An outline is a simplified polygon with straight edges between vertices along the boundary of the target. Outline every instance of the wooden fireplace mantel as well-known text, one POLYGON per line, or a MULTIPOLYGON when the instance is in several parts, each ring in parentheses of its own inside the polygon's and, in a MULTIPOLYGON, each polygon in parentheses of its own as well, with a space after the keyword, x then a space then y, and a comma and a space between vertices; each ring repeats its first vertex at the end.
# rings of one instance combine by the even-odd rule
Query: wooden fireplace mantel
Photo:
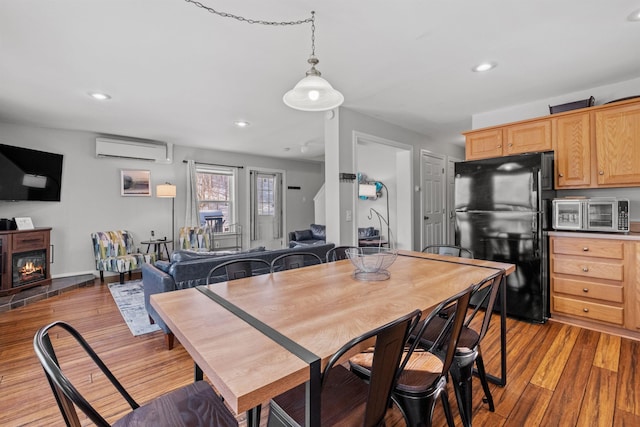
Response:
POLYGON ((50 234, 51 228, 42 227, 29 230, 7 230, 0 231, 0 296, 6 295, 18 292, 24 289, 36 286, 48 285, 51 283, 50 264, 51 253, 50 252, 50 234), (45 275, 44 279, 27 283, 17 287, 13 287, 13 255, 38 250, 45 250, 45 275))

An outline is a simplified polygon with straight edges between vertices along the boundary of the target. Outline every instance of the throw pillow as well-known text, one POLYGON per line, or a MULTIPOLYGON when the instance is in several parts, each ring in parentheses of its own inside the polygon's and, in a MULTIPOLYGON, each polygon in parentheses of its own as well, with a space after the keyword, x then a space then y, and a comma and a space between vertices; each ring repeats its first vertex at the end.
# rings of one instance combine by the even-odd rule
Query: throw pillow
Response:
POLYGON ((312 230, 302 230, 300 231, 296 231, 294 232, 296 241, 309 240, 313 239, 313 235, 311 231, 312 230))

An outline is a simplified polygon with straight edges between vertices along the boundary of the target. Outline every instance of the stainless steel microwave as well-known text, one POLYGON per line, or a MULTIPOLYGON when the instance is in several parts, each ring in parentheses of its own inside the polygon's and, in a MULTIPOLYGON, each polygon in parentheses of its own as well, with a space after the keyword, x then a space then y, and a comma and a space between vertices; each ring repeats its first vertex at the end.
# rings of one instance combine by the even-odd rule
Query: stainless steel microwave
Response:
POLYGON ((597 198, 575 199, 553 199, 553 216, 552 227, 557 230, 576 230, 591 231, 614 232, 629 232, 629 200, 618 198, 597 198))

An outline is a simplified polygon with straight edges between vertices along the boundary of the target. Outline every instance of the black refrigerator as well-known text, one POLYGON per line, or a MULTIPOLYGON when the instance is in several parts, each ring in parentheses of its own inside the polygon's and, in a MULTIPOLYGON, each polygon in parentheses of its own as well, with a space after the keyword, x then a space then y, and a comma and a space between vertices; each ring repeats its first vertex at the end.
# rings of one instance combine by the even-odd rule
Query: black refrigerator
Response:
POLYGON ((532 322, 543 323, 549 316, 548 238, 546 232, 551 226, 551 207, 555 192, 553 188, 553 153, 535 153, 455 163, 455 234, 456 244, 471 249, 475 258, 511 263, 516 265, 516 271, 507 278, 506 312, 508 316, 532 322))

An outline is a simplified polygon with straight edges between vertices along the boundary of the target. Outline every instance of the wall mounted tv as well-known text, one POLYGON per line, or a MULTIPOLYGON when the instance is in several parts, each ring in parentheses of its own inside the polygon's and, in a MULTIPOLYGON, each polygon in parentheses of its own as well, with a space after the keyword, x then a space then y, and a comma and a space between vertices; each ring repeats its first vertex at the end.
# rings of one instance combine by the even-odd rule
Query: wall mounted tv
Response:
POLYGON ((63 155, 51 153, 13 146, 0 144, 0 200, 22 201, 26 200, 41 201, 60 201, 63 155))

